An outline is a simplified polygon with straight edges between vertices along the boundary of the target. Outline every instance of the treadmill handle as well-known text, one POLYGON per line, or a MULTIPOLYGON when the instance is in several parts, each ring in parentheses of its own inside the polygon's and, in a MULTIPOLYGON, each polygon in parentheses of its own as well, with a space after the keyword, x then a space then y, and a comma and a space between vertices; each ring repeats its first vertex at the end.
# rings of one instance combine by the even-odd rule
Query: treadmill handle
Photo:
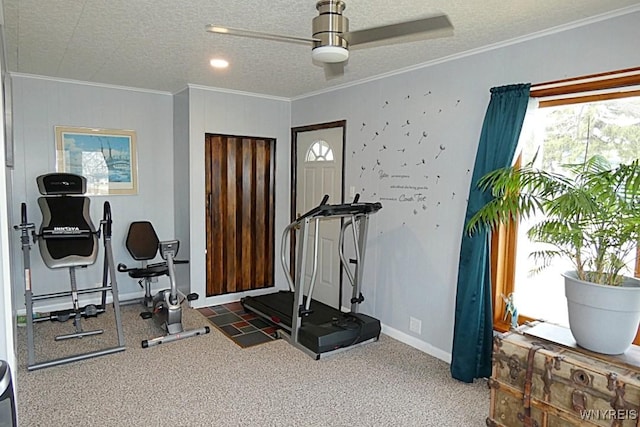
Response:
MULTIPOLYGON (((306 315, 310 313, 310 306, 311 300, 317 277, 318 267, 318 257, 319 235, 319 218, 314 218, 315 226, 313 263, 312 270, 311 279, 309 287, 308 295, 305 306, 306 315)), ((304 285, 304 279, 303 281, 303 287, 304 285)), ((302 239, 303 241, 306 239, 302 239)))
POLYGON ((346 257, 344 251, 344 239, 346 231, 349 226, 353 226, 353 220, 351 219, 346 221, 345 221, 341 228, 339 236, 339 242, 338 249, 340 260, 342 264, 343 270, 346 274, 347 278, 353 288, 355 284, 355 279, 353 274, 349 266, 349 262, 346 257))
POLYGON ((282 234, 281 243, 281 264, 285 273, 285 277, 288 283, 290 291, 293 292, 295 291, 294 283, 289 270, 289 266, 287 262, 287 255, 286 250, 287 244, 287 238, 292 228, 296 227, 298 222, 294 222, 286 226, 282 234))

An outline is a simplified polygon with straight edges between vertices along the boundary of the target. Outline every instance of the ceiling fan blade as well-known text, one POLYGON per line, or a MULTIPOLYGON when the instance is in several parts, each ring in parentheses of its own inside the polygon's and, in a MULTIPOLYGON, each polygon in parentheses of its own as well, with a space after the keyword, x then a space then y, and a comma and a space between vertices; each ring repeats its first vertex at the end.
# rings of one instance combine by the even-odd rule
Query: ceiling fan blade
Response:
POLYGON ((453 27, 447 15, 439 15, 420 19, 355 31, 344 33, 343 37, 348 41, 351 46, 374 42, 422 33, 448 29, 452 29, 453 27))
POLYGON ((255 31, 228 27, 213 24, 209 24, 205 27, 208 32, 221 34, 264 39, 277 41, 298 43, 305 44, 313 43, 315 41, 319 41, 318 39, 284 35, 278 34, 255 31))

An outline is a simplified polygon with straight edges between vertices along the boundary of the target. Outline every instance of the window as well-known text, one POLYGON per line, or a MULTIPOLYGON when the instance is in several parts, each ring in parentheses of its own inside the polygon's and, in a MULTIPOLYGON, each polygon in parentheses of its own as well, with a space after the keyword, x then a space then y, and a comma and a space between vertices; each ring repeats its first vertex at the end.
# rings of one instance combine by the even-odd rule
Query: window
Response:
POLYGON ((327 142, 323 140, 318 140, 313 143, 307 152, 305 159, 306 162, 331 161, 335 160, 333 151, 327 142))
MULTIPOLYGON (((530 133, 525 128, 521 137, 521 152, 518 162, 527 163, 538 152, 536 160, 543 169, 561 173, 560 165, 580 161, 595 154, 603 154, 614 163, 625 163, 640 157, 640 91, 631 89, 621 90, 620 86, 640 85, 640 69, 636 69, 541 85, 532 87, 532 95, 540 99, 540 107, 534 114, 530 133)), ((497 330, 509 330, 508 320, 505 316, 505 305, 502 296, 513 293, 515 303, 521 315, 520 322, 536 318, 562 324, 568 324, 565 298, 560 273, 572 268, 560 260, 543 272, 531 275, 529 271, 533 265, 528 255, 534 247, 525 234, 535 219, 522 223, 502 227, 492 236, 492 276, 494 303, 494 325, 497 330)), ((638 276, 640 268, 640 257, 628 260, 629 272, 638 276)))

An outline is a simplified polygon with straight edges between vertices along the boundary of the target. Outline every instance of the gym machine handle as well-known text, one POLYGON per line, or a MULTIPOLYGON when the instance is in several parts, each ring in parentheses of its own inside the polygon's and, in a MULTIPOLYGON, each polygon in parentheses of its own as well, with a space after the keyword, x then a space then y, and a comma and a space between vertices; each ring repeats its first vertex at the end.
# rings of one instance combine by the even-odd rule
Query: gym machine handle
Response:
POLYGON ((35 228, 35 225, 32 223, 28 223, 27 214, 27 206, 25 202, 21 203, 21 223, 18 225, 14 225, 14 229, 17 230, 35 228))
POLYGON ((330 196, 326 193, 318 206, 312 209, 296 219, 285 228, 282 234, 281 243, 281 262, 290 290, 293 292, 295 288, 294 282, 289 271, 289 267, 287 259, 287 254, 286 250, 287 246, 287 237, 290 235, 291 231, 296 229, 302 222, 305 218, 314 216, 322 210, 323 206, 326 206, 330 196))
POLYGON ((32 223, 28 223, 27 214, 27 205, 23 202, 21 205, 21 223, 18 225, 14 225, 14 230, 21 230, 21 242, 23 247, 30 247, 29 230, 31 230, 33 235, 34 243, 35 241, 35 225, 32 223))
POLYGON ((68 238, 72 239, 91 238, 94 233, 88 229, 81 229, 77 227, 50 227, 48 228, 44 228, 39 236, 46 240, 47 239, 61 239, 68 238))
POLYGON ((305 218, 310 217, 318 216, 318 214, 322 212, 324 208, 331 205, 327 205, 327 203, 329 199, 329 195, 325 194, 321 201, 319 205, 310 210, 296 219, 293 224, 300 224, 305 218))
POLYGON ((110 204, 108 201, 105 201, 103 207, 103 218, 104 230, 103 228, 104 237, 111 237, 112 233, 112 218, 110 204))

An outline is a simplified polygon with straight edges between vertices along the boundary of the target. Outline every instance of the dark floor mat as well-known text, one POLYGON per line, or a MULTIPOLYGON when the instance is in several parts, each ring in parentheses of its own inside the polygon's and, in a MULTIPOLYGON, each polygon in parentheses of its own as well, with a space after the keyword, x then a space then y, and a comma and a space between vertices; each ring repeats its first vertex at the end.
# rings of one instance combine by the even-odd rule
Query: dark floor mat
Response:
POLYGON ((242 348, 250 347, 267 342, 273 341, 275 338, 276 327, 269 323, 261 319, 254 314, 246 312, 239 302, 231 303, 208 307, 198 309, 198 311, 206 317, 212 325, 222 332, 226 336, 242 348))

